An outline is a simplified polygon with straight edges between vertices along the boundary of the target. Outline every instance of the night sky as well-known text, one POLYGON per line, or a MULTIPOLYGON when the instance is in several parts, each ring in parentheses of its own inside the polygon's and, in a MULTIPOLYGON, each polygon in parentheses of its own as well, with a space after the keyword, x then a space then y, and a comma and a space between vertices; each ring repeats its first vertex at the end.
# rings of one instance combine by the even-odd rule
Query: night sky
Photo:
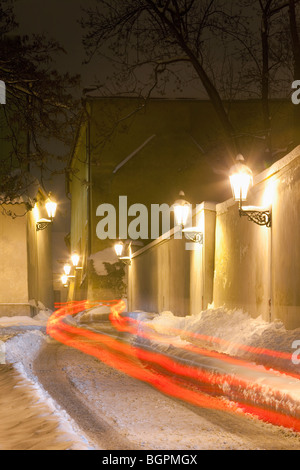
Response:
MULTIPOLYGON (((56 40, 64 47, 66 54, 63 53, 56 57, 53 65, 60 73, 69 72, 71 75, 76 74, 81 74, 81 86, 79 92, 80 95, 83 90, 94 86, 97 81, 101 83, 109 83, 109 78, 112 71, 109 61, 96 54, 90 64, 84 64, 86 57, 82 41, 84 32, 79 22, 84 13, 81 8, 88 8, 97 4, 96 0, 15 0, 15 12, 19 27, 18 31, 13 32, 30 36, 35 33, 43 33, 47 36, 56 40)), ((56 179, 53 192, 57 193, 57 197, 64 202, 60 204, 61 216, 59 219, 60 227, 63 226, 67 230, 69 206, 65 197, 65 184, 63 176, 56 179)), ((178 91, 176 95, 169 93, 169 89, 167 89, 167 97, 173 98, 178 97, 205 99, 207 96, 203 91, 198 78, 197 82, 189 83, 184 88, 182 92, 178 91)), ((107 56, 113 56, 108 48, 105 52, 107 56)), ((251 18, 255 24, 255 17, 251 18)), ((216 53, 216 48, 213 48, 213 52, 216 53)))
MULTIPOLYGON (((97 54, 89 64, 84 63, 87 58, 84 49, 82 42, 84 31, 79 22, 84 15, 84 8, 94 7, 98 3, 94 0, 16 0, 15 11, 19 27, 18 33, 31 35, 37 33, 43 33, 59 42, 64 48, 67 54, 62 54, 55 57, 55 65, 58 70, 62 72, 68 72, 71 74, 80 74, 82 79, 81 86, 81 90, 92 87, 97 83, 102 83, 109 79, 112 72, 111 65, 104 57, 97 54)), ((180 97, 183 93, 184 97, 195 97, 203 99, 207 96, 202 93, 201 86, 189 83, 185 88, 183 92, 177 91, 180 97)), ((105 52, 106 57, 112 57, 112 52, 108 48, 105 52)), ((168 97, 175 97, 172 92, 172 88, 171 84, 168 93, 168 97)))
POLYGON ((44 33, 58 41, 65 49, 68 54, 62 54, 56 58, 56 65, 59 70, 63 71, 67 71, 73 74, 81 73, 84 81, 89 82, 93 77, 95 71, 88 67, 82 65, 85 55, 82 43, 82 28, 78 22, 81 17, 81 4, 87 5, 96 3, 94 1, 82 0, 16 0, 15 11, 19 25, 19 30, 20 34, 27 34, 44 33))
MULTIPOLYGON (((29 35, 43 33, 59 42, 65 50, 66 54, 62 53, 54 57, 55 63, 52 65, 60 72, 69 72, 71 75, 80 74, 82 80, 81 87, 83 88, 93 82, 96 74, 99 69, 99 65, 95 64, 88 66, 83 65, 85 55, 82 43, 82 28, 78 22, 81 16, 81 10, 82 0, 17 0, 15 4, 15 10, 16 18, 19 24, 19 30, 13 32, 23 35, 29 35)), ((56 196, 59 203, 59 208, 53 229, 55 231, 63 231, 67 232, 69 229, 69 202, 65 195, 65 183, 64 174, 48 182, 49 187, 56 196)), ((88 1, 84 0, 84 4, 88 7, 88 1)))
MULTIPOLYGON (((44 33, 48 37, 58 41, 65 50, 66 54, 62 53, 54 57, 53 67, 57 69, 60 73, 68 72, 72 75, 80 74, 81 78, 81 83, 79 94, 81 94, 84 89, 92 87, 98 82, 105 82, 109 77, 111 70, 109 61, 98 55, 88 64, 85 64, 86 56, 82 42, 84 32, 79 22, 83 14, 82 7, 87 8, 96 4, 95 0, 16 0, 14 9, 19 26, 18 30, 14 30, 14 34, 28 35, 44 33)), ((55 193, 60 203, 59 209, 53 229, 59 231, 69 231, 69 202, 65 196, 65 184, 64 175, 51 179, 48 183, 49 188, 55 193)), ((185 97, 202 97, 200 92, 191 85, 189 89, 184 90, 185 97)), ((111 55, 108 50, 105 55, 111 55)))

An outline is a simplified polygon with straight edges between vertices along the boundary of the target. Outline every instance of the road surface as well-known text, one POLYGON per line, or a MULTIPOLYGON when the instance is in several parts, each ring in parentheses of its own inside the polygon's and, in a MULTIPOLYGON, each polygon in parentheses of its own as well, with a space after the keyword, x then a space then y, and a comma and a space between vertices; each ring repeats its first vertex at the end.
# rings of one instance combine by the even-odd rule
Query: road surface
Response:
POLYGON ((95 448, 106 450, 197 450, 300 450, 300 436, 285 429, 261 422, 250 417, 245 417, 223 412, 196 407, 164 395, 149 385, 130 377, 107 366, 96 359, 55 341, 49 341, 41 351, 34 363, 33 370, 39 381, 60 407, 64 409, 83 431, 95 448))

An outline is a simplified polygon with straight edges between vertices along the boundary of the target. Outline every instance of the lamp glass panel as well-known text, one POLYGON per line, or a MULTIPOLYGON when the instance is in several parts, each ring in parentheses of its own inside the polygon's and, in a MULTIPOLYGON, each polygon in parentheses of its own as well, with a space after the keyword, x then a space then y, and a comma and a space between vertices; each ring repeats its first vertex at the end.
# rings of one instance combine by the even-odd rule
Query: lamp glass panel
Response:
POLYGON ((70 274, 71 270, 71 266, 70 264, 66 264, 64 267, 64 271, 67 276, 70 274))
POLYGON ((79 260, 80 259, 78 254, 74 253, 71 258, 73 266, 76 267, 78 266, 79 260))
POLYGON ((115 251, 117 256, 120 257, 122 256, 124 246, 122 242, 118 242, 120 243, 116 243, 114 246, 115 251))
POLYGON ((248 192, 252 183, 252 176, 251 174, 243 173, 235 173, 230 176, 230 180, 233 196, 236 201, 243 200, 241 201, 246 201, 247 199, 248 192))
POLYGON ((46 203, 46 210, 49 218, 54 218, 56 213, 57 205, 54 201, 52 201, 49 199, 46 203))
POLYGON ((179 205, 174 205, 174 212, 176 223, 179 225, 185 225, 187 221, 189 213, 189 205, 187 204, 181 205, 177 204, 179 205))

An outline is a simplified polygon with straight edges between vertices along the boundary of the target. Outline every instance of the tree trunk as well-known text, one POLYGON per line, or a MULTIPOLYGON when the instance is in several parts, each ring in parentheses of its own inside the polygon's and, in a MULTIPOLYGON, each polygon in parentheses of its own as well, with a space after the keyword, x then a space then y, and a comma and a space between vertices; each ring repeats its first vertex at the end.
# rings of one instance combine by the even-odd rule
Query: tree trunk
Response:
POLYGON ((148 0, 148 2, 161 20, 163 24, 167 26, 170 30, 177 43, 187 56, 200 79, 211 101, 213 107, 219 119, 225 134, 226 141, 225 143, 227 151, 229 157, 235 158, 239 150, 235 134, 236 134, 225 108, 219 93, 204 69, 198 58, 188 44, 174 23, 174 18, 171 20, 166 17, 165 13, 158 9, 156 4, 152 0, 148 0))

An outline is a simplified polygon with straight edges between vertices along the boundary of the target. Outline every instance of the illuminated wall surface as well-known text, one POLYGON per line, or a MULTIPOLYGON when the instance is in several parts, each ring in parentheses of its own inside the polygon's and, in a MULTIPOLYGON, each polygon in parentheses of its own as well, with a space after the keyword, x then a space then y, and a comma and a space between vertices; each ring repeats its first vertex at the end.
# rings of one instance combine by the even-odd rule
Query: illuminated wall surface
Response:
POLYGON ((51 245, 51 229, 36 232, 36 221, 45 216, 44 197, 38 191, 37 196, 38 202, 34 210, 30 211, 24 216, 26 212, 25 204, 21 201, 10 205, 6 205, 4 209, 13 211, 18 216, 14 218, 0 213, 0 245, 1 261, 0 284, 0 316, 31 315, 36 313, 35 307, 39 301, 47 308, 53 308, 52 268, 51 245))
POLYGON ((204 309, 213 301, 215 307, 242 308, 254 317, 261 315, 266 321, 280 319, 289 330, 300 326, 300 163, 300 146, 256 177, 246 205, 264 206, 272 203, 272 228, 262 227, 247 220, 247 217, 239 217, 238 204, 231 199, 215 206, 215 214, 212 205, 204 204, 202 213, 204 218, 204 245, 198 250, 191 252, 185 250, 185 240, 157 241, 134 255, 129 272, 129 299, 131 308, 158 312, 169 310, 178 315, 185 315, 199 312, 204 309))
POLYGON ((295 328, 300 326, 300 293, 299 289, 300 275, 300 205, 300 150, 298 146, 294 151, 276 163, 272 167, 256 177, 254 186, 250 193, 248 201, 249 205, 259 205, 272 204, 272 228, 260 227, 238 216, 237 206, 228 202, 217 206, 216 243, 214 293, 215 306, 224 305, 228 307, 244 307, 252 316, 262 315, 266 321, 278 318, 283 321, 287 328, 295 328))
POLYGON ((173 230, 166 240, 159 239, 143 249, 133 254, 132 263, 129 269, 129 305, 132 310, 139 309, 154 312, 171 311, 176 315, 182 316, 199 312, 207 307, 212 302, 213 288, 215 235, 215 224, 216 212, 214 203, 205 203, 199 206, 199 211, 195 215, 195 225, 204 233, 204 245, 192 245, 193 250, 186 250, 191 244, 184 238, 175 240, 173 230))
MULTIPOLYGON (((9 302, 21 303, 28 300, 28 287, 27 259, 26 226, 26 221, 24 217, 17 217, 14 221, 11 217, 0 215, 1 220, 0 229, 1 274, 0 291, 0 303, 11 303, 9 302)), ((15 211, 19 214, 23 213, 24 207, 14 205, 11 209, 15 211)), ((10 314, 17 314, 12 312, 10 314)))
MULTIPOLYGON (((69 288, 69 300, 112 298, 107 294, 96 289, 88 266, 93 256, 113 246, 114 240, 100 240, 96 233, 100 217, 96 216, 97 207, 103 204, 111 204, 118 210, 120 196, 127 196, 129 207, 137 202, 144 205, 149 209, 152 204, 172 204, 178 197, 179 191, 184 190, 187 198, 194 205, 206 201, 223 201, 231 196, 226 170, 233 162, 226 162, 222 140, 224 136, 218 119, 209 101, 151 99, 148 103, 131 98, 100 98, 86 97, 86 109, 70 160, 68 188, 72 200, 71 227, 71 249, 80 252, 83 268, 69 288)), ((151 261, 149 267, 142 268, 143 262, 137 259, 132 271, 139 270, 144 280, 138 279, 132 304, 140 303, 138 290, 143 291, 144 305, 154 306, 159 311, 170 306, 183 316, 190 310, 196 312, 212 301, 213 267, 209 251, 214 249, 214 227, 207 222, 205 254, 181 253, 180 243, 170 243, 170 247, 159 248, 159 258, 151 261), (200 264, 204 266, 205 274, 203 279, 200 264), (168 275, 168 265, 173 272, 168 275), (158 281, 160 275, 163 285, 158 281), (154 293, 159 288, 160 294, 154 293)), ((255 135, 262 126, 261 106, 257 100, 232 102, 230 117, 243 137, 241 142, 246 155, 261 156, 263 144, 259 139, 254 140, 248 135, 255 135)), ((291 102, 278 102, 271 103, 274 129, 274 148, 284 148, 291 141, 292 117, 294 106, 291 102)), ((149 240, 143 240, 144 244, 152 243, 149 229, 149 240)), ((112 249, 111 262, 115 262, 116 258, 112 249)), ((215 209, 210 218, 215 219, 215 209)))

